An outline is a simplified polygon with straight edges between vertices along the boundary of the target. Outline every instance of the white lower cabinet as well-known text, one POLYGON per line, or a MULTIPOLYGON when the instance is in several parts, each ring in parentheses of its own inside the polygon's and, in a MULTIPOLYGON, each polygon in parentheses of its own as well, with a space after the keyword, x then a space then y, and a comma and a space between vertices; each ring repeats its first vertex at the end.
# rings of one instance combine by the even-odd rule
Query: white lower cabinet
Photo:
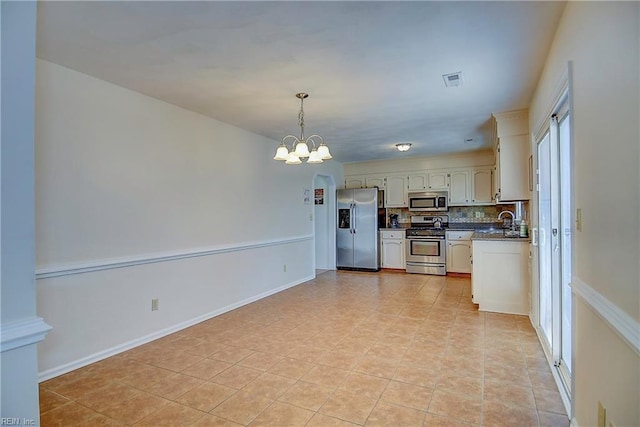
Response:
POLYGON ((447 231, 447 259, 446 257, 447 272, 462 273, 472 273, 471 255, 472 245, 471 237, 474 231, 447 231))
POLYGON ((400 269, 406 269, 405 258, 405 234, 404 230, 380 230, 381 252, 381 268, 400 269))
POLYGON ((529 242, 497 240, 473 240, 472 245, 473 262, 472 275, 472 298, 474 303, 479 304, 479 311, 485 311, 525 315, 529 315, 529 276, 528 271, 529 249, 529 242))

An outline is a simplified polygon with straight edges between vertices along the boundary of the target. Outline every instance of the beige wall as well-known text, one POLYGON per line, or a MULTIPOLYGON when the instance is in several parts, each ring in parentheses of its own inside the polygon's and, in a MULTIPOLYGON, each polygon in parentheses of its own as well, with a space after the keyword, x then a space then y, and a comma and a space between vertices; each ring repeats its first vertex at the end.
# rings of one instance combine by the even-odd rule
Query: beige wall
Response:
POLYGON ((640 4, 636 2, 568 2, 530 109, 530 129, 535 133, 552 108, 554 95, 571 60, 574 175, 573 185, 575 208, 582 209, 583 229, 574 233, 574 282, 585 285, 602 304, 600 311, 591 307, 594 300, 575 295, 574 338, 575 418, 579 426, 595 426, 597 421, 597 405, 600 400, 608 410, 608 419, 618 426, 640 426, 640 359, 637 350, 621 339, 622 329, 604 321, 606 313, 620 311, 623 324, 637 329, 640 318, 640 239, 638 231, 640 227, 640 164, 639 95, 640 91, 639 38, 640 4))

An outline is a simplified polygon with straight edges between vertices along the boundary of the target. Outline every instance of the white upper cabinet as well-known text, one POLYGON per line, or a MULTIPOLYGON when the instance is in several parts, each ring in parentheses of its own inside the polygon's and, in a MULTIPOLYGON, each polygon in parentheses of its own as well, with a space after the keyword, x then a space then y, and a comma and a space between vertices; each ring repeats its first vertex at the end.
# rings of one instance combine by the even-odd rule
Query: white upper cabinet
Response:
POLYGON ((475 168, 456 170, 450 172, 449 183, 450 181, 449 192, 449 204, 452 206, 477 205, 484 205, 493 204, 492 173, 492 168, 487 166, 475 168))
POLYGON ((459 171, 451 171, 449 179, 450 184, 449 197, 449 205, 453 206, 458 205, 466 205, 470 203, 469 197, 471 192, 470 189, 470 172, 467 170, 461 170, 459 171))
POLYGON ((426 173, 410 173, 408 176, 408 191, 423 191, 427 189, 428 185, 428 177, 426 173))
POLYGON ((433 172, 428 174, 428 190, 446 190, 449 188, 448 173, 447 171, 442 171, 440 172, 433 172))
POLYGON ((373 175, 365 177, 365 183, 367 188, 370 188, 377 187, 381 190, 385 190, 386 181, 386 177, 383 175, 373 175))
POLYGON ((472 170, 472 178, 471 182, 472 186, 472 193, 471 204, 492 204, 493 202, 492 168, 482 168, 472 170))
POLYGON ((495 182, 494 198, 497 203, 530 199, 529 164, 530 149, 528 138, 528 116, 527 109, 502 113, 496 113, 492 114, 494 131, 495 174, 494 178, 495 182))
POLYGON ((407 198, 407 177, 404 175, 388 175, 386 179, 385 204, 385 207, 405 207, 408 205, 407 198))
POLYGON ((346 177, 345 182, 345 189, 364 188, 366 187, 365 181, 365 177, 346 177))

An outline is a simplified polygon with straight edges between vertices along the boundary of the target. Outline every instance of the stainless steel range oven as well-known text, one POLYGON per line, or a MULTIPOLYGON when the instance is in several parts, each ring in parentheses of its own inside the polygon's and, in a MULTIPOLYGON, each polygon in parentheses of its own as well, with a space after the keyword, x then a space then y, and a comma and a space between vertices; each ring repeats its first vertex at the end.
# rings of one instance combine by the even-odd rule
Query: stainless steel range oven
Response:
POLYGON ((445 229, 448 225, 448 218, 445 214, 436 216, 411 216, 411 227, 406 230, 406 272, 411 273, 441 275, 446 275, 446 236, 445 229))

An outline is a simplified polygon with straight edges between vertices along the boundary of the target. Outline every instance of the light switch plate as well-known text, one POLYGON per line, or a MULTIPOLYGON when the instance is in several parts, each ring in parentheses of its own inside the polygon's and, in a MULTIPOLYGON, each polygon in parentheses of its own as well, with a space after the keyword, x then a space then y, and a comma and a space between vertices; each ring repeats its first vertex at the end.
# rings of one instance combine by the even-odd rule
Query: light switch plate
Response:
POLYGON ((598 403, 598 418, 597 427, 606 427, 606 410, 600 401, 598 403))
POLYGON ((577 208, 576 211, 576 230, 580 232, 582 231, 582 212, 581 208, 577 208))

